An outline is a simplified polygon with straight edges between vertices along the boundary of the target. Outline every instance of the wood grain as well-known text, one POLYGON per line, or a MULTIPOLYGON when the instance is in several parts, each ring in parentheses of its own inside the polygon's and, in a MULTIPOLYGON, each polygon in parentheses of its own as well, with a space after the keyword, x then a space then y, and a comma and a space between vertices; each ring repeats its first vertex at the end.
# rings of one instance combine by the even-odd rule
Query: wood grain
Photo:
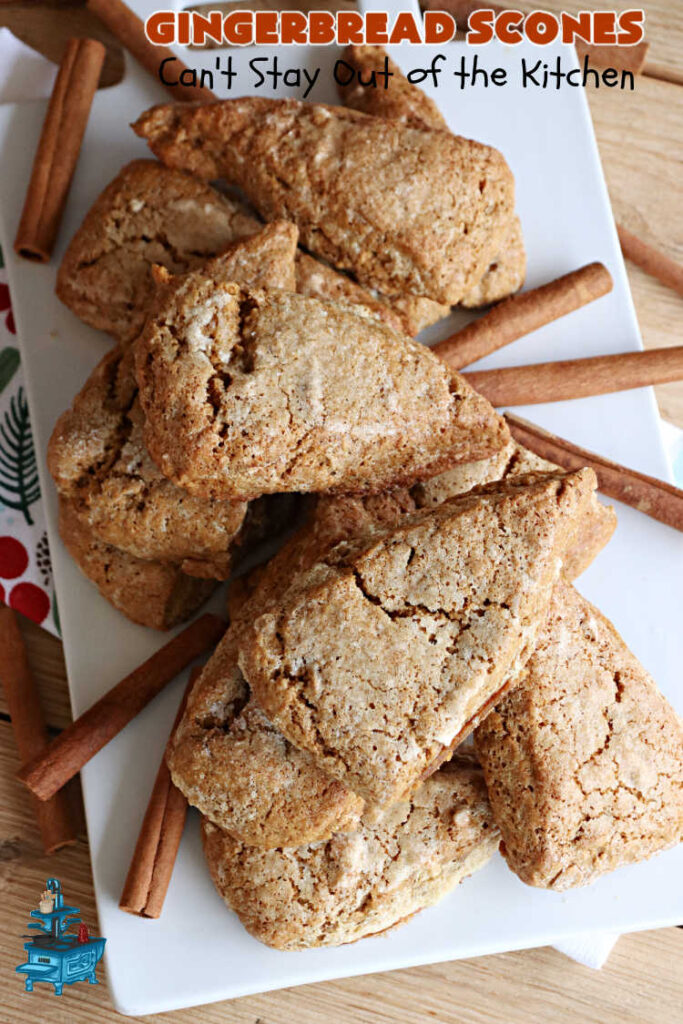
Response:
MULTIPOLYGON (((143 1018, 158 1024, 272 1024, 317 1024, 329 1020, 339 1024, 423 1024, 430 1019, 445 1024, 672 1024, 683 1023, 683 986, 680 976, 683 930, 667 929, 622 938, 604 969, 598 973, 576 965, 550 949, 520 952, 298 988, 175 1013, 143 1018)), ((49 860, 42 855, 27 792, 13 780, 18 766, 9 724, 0 720, 0 968, 4 984, 2 1018, 10 1024, 32 1024, 43 1020, 58 1024, 110 1024, 114 1017, 106 987, 74 986, 61 1000, 39 987, 29 998, 13 968, 24 958, 20 937, 25 930, 27 915, 49 874, 61 877, 71 902, 81 907, 86 924, 96 921, 86 838, 49 860)), ((673 259, 683 260, 683 221, 680 206, 683 154, 675 142, 683 137, 683 87, 642 76, 633 94, 604 89, 587 91, 615 216, 636 234, 667 252, 673 259)), ((0 25, 10 25, 25 41, 58 60, 67 36, 82 33, 108 40, 90 24, 79 29, 79 0, 11 3, 0 0, 0 25)), ((626 265, 645 344, 651 347, 679 344, 683 300, 633 265, 626 265)), ((49 725, 61 729, 71 720, 60 642, 24 620, 22 626, 49 725)), ((652 45, 647 63, 660 65, 668 76, 683 75, 683 34, 676 0, 647 2, 647 36, 652 45)), ((655 389, 664 416, 683 427, 683 385, 671 384, 655 389)), ((105 75, 123 69, 123 57, 110 38, 105 75)), ((566 0, 544 0, 543 7, 567 10, 566 0)), ((632 7, 630 0, 613 0, 609 7, 632 7)))

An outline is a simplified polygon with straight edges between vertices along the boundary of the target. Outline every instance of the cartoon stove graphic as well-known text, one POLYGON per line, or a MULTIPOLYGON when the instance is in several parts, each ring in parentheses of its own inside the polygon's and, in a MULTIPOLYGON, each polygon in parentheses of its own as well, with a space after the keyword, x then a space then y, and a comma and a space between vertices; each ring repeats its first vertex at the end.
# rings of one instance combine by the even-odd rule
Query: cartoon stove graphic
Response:
POLYGON ((59 879, 49 878, 37 909, 31 911, 31 917, 38 919, 27 926, 40 932, 23 945, 28 954, 28 961, 17 967, 16 972, 26 975, 25 990, 31 992, 35 982, 46 982, 52 984, 57 995, 61 995, 63 986, 86 980, 91 984, 97 984, 95 969, 103 954, 106 939, 90 936, 87 928, 78 918, 79 908, 64 905, 59 879), (72 927, 79 925, 77 934, 67 934, 72 927))

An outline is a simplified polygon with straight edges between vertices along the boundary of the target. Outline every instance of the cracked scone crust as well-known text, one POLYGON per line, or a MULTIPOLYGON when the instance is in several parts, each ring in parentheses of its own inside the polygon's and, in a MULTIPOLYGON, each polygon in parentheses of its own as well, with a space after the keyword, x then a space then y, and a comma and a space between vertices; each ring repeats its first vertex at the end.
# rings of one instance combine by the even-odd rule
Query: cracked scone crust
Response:
POLYGON ((192 171, 207 181, 223 177, 240 186, 265 219, 284 218, 297 223, 303 246, 339 269, 351 271, 359 282, 390 296, 407 292, 454 305, 477 283, 498 253, 514 208, 514 179, 502 155, 490 147, 444 132, 412 127, 396 121, 370 117, 353 110, 289 100, 271 100, 253 97, 200 105, 162 105, 145 112, 133 127, 167 165, 192 171))
POLYGON ((490 455, 508 443, 507 427, 488 402, 470 388, 464 379, 440 363, 427 349, 369 317, 357 315, 344 306, 282 291, 264 292, 221 283, 197 270, 160 288, 143 331, 135 344, 136 372, 145 419, 145 441, 153 459, 168 478, 195 494, 239 501, 265 493, 289 491, 377 491, 393 483, 424 478, 457 462, 490 455))
POLYGON ((238 666, 236 640, 229 630, 205 668, 190 694, 186 710, 168 750, 167 759, 173 780, 190 802, 211 821, 245 844, 261 848, 292 847, 327 838, 335 832, 356 828, 364 802, 317 767, 311 755, 292 746, 271 724, 253 698, 238 666))
POLYGON ((613 625, 568 584, 561 584, 555 589, 547 625, 528 664, 528 678, 491 713, 475 733, 476 748, 481 758, 496 820, 502 830, 502 849, 508 864, 526 884, 562 890, 594 881, 602 873, 649 856, 683 839, 683 724, 615 630, 613 625))
POLYGON ((327 841, 289 850, 262 851, 241 844, 205 820, 203 824, 204 850, 214 883, 226 903, 236 912, 244 926, 255 938, 278 949, 291 950, 343 944, 386 931, 427 906, 432 905, 466 877, 485 865, 494 852, 499 838, 491 814, 480 770, 454 761, 425 782, 412 797, 380 812, 365 813, 356 832, 337 835, 327 841))
MULTIPOLYGON (((115 348, 100 362, 73 403, 57 422, 49 444, 48 465, 60 493, 68 498, 88 528, 101 539, 141 559, 177 562, 191 575, 224 579, 230 574, 234 551, 244 540, 242 529, 247 511, 247 502, 229 502, 194 496, 177 487, 162 474, 148 453, 143 438, 144 418, 133 373, 132 354, 129 348, 115 348)), ((251 280, 256 284, 282 288, 294 288, 295 227, 282 223, 267 226, 256 235, 230 246, 223 255, 205 263, 203 273, 216 282, 251 280)))
MULTIPOLYGON (((478 486, 527 474, 562 472, 561 468, 511 441, 504 449, 489 458, 459 465, 441 474, 408 488, 395 488, 377 495, 321 495, 311 500, 303 526, 287 540, 269 562, 233 582, 228 594, 229 615, 235 628, 250 624, 257 615, 278 602, 295 577, 321 559, 337 544, 378 528, 385 529, 398 526, 405 517, 425 508, 432 508, 453 497, 464 494, 478 486)), ((616 515, 612 506, 604 506, 593 493, 582 518, 577 523, 577 536, 565 554, 563 573, 573 580, 586 569, 610 539, 616 526, 616 515)))
POLYGON ((409 517, 398 526, 342 543, 295 581, 278 605, 258 617, 251 629, 240 630, 240 667, 265 713, 293 744, 314 754, 321 768, 372 803, 382 805, 400 798, 444 761, 522 669, 532 651, 568 543, 596 485, 592 470, 507 481, 409 517))
POLYGON ((183 171, 170 169, 152 160, 137 160, 126 165, 95 202, 69 245, 58 271, 56 291, 59 298, 80 318, 93 327, 107 331, 123 342, 132 340, 142 328, 147 307, 154 291, 151 268, 156 263, 173 273, 185 272, 220 252, 231 242, 255 233, 262 226, 241 202, 222 196, 209 186, 183 171))
POLYGON ((198 579, 183 573, 177 565, 139 559, 100 540, 83 522, 71 503, 60 496, 59 505, 59 533, 66 547, 81 571, 110 603, 135 623, 160 630, 169 629, 189 618, 208 599, 216 584, 211 580, 198 579))

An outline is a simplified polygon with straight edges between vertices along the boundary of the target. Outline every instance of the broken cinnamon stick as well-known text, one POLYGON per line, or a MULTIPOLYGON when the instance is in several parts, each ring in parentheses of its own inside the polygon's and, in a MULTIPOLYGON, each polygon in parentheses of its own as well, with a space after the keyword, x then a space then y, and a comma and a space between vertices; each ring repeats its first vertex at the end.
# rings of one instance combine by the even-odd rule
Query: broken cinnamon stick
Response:
MULTIPOLYGON (((49 744, 49 735, 43 716, 37 687, 29 666, 25 647, 15 612, 7 606, 0 604, 0 678, 7 704, 17 748, 22 762, 40 755, 49 744)), ((48 855, 77 841, 76 831, 71 816, 65 793, 61 791, 44 803, 34 799, 36 819, 45 851, 48 855)))
MULTIPOLYGON (((138 838, 119 904, 120 909, 138 916, 150 918, 160 917, 183 832, 187 810, 187 801, 185 797, 172 781, 164 751, 138 838)), ((170 735, 172 737, 183 715, 191 689, 201 672, 201 668, 195 668, 192 672, 178 709, 170 735)))
POLYGON ((40 262, 49 260, 54 245, 79 154, 90 111, 106 52, 102 43, 92 39, 69 39, 53 88, 34 161, 30 181, 14 246, 15 252, 22 257, 40 262))
POLYGON ((569 471, 588 466, 594 469, 598 479, 598 487, 603 493, 632 507, 657 520, 683 532, 683 491, 667 483, 625 467, 575 445, 517 416, 507 413, 505 417, 514 439, 543 458, 560 465, 569 471))
POLYGON ((225 629, 225 622, 215 615, 203 614, 109 691, 59 735, 43 752, 23 766, 17 777, 41 800, 49 799, 136 716, 157 694, 197 657, 217 644, 225 629))
POLYGON ((536 404, 574 399, 683 380, 683 346, 672 347, 570 360, 566 360, 468 373, 464 375, 471 385, 482 394, 495 406, 536 404))
POLYGON ((679 264, 663 253, 634 235, 622 225, 617 224, 617 230, 623 255, 643 270, 683 296, 683 265, 679 264))
POLYGON ((204 86, 188 84, 167 85, 161 80, 160 69, 162 61, 172 59, 173 77, 179 80, 184 71, 191 74, 185 64, 178 58, 170 48, 153 44, 146 38, 143 21, 121 0, 86 0, 86 6, 91 12, 95 13, 123 46, 158 82, 163 85, 177 102, 209 102, 217 100, 215 94, 204 86))
POLYGON ((602 263, 594 262, 560 277, 542 286, 510 297, 497 304, 490 311, 455 334, 432 347, 433 352, 455 369, 461 369, 519 338, 607 294, 612 288, 612 277, 602 263))

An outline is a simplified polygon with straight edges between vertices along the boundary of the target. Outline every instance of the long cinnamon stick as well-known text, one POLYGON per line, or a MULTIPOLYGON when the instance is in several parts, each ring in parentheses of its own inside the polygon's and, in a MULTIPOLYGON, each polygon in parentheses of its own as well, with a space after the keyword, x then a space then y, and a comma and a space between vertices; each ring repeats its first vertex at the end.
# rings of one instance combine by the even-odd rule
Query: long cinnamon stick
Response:
MULTIPOLYGON (((188 70, 186 65, 168 47, 154 45, 146 38, 143 21, 121 0, 87 0, 86 7, 100 18, 105 25, 138 62, 158 81, 163 84, 159 74, 162 61, 173 58, 173 79, 179 79, 183 72, 188 70)), ((164 85, 175 101, 181 102, 216 101, 216 95, 208 88, 198 85, 186 84, 164 85)))
POLYGON ((570 360, 566 360, 483 371, 478 371, 465 374, 470 384, 496 406, 534 404, 574 399, 621 391, 644 386, 683 380, 683 346, 672 347, 570 360))
POLYGON ((683 296, 683 265, 679 264, 663 253, 634 235, 622 225, 617 224, 617 230, 623 255, 646 272, 683 296))
POLYGON ((22 257, 44 263, 50 258, 61 220, 106 52, 102 43, 92 39, 69 39, 53 88, 34 161, 30 181, 14 246, 15 251, 22 257))
POLYGON ((59 735, 44 752, 24 765, 17 776, 40 800, 48 800, 101 749, 112 739, 181 671, 197 657, 217 643, 225 629, 224 621, 212 614, 204 614, 190 625, 109 691, 59 735))
MULTIPOLYGON (((0 604, 0 679, 6 699, 19 756, 22 762, 40 755, 49 744, 49 735, 42 713, 38 691, 29 666, 24 643, 14 611, 5 605, 0 604)), ((36 819, 45 851, 49 854, 76 842, 76 830, 71 818, 65 792, 60 792, 44 803, 34 799, 36 819)))
POLYGON ((607 294, 612 288, 612 277, 602 263, 596 262, 587 265, 537 288, 518 294, 500 302, 487 313, 455 334, 432 347, 433 352, 455 369, 461 369, 519 338, 607 294))
POLYGON ((505 414, 513 438, 543 458, 560 465, 571 471, 586 466, 593 468, 597 476, 599 489, 605 494, 630 506, 678 530, 683 532, 683 491, 667 483, 630 469, 577 446, 515 415, 505 414))
MULTIPOLYGON (((160 916, 182 836, 187 810, 187 799, 172 782, 164 751, 143 821, 119 904, 121 910, 143 917, 156 918, 160 916)), ((196 667, 192 672, 178 709, 171 732, 172 737, 183 715, 190 692, 202 669, 196 667)))

